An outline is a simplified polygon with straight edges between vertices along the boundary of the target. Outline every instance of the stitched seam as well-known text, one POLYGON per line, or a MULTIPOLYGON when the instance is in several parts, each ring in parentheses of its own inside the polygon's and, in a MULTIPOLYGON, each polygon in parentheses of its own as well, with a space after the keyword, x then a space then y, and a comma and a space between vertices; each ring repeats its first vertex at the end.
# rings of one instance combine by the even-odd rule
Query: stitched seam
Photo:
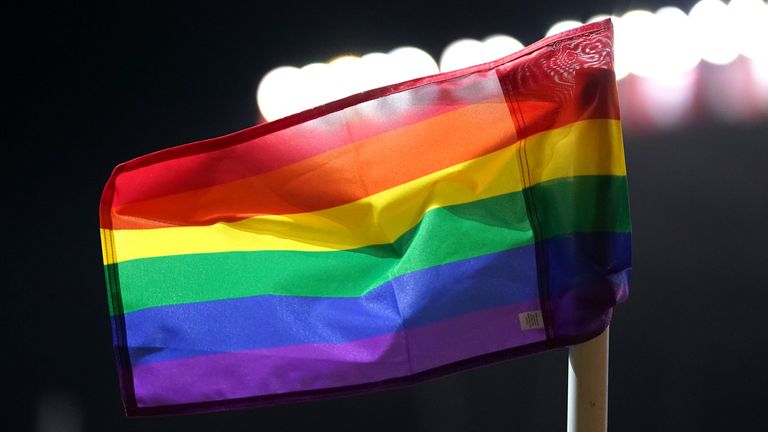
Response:
MULTIPOLYGON (((534 245, 536 262, 537 284, 541 310, 547 340, 551 341, 554 335, 547 274, 548 270, 545 247, 542 242, 541 223, 539 215, 534 202, 531 185, 530 168, 526 153, 527 134, 519 141, 518 154, 518 161, 523 188, 522 190, 528 218, 534 237, 534 245)), ((518 132, 525 131, 527 127, 517 97, 511 89, 508 76, 502 76, 500 71, 496 71, 507 102, 508 107, 518 132)))
MULTIPOLYGON (((126 412, 130 414, 138 410, 135 391, 132 366, 128 349, 127 332, 120 288, 118 263, 116 261, 116 250, 113 229, 102 230, 105 250, 108 259, 112 258, 113 263, 107 266, 107 279, 109 300, 112 306, 112 313, 111 317, 114 334, 114 346, 118 367, 118 374, 120 378, 126 412)), ((114 197, 114 189, 111 189, 108 208, 101 209, 102 214, 106 213, 105 218, 108 226, 112 227, 112 219, 111 210, 114 197)), ((113 182, 108 187, 114 188, 113 182)))

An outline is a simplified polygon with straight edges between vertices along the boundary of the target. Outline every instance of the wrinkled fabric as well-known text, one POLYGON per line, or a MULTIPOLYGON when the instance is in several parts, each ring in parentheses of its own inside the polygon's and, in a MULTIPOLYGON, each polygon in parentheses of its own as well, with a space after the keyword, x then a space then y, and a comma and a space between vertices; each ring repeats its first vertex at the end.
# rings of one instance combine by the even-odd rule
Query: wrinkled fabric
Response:
POLYGON ((550 37, 494 62, 368 91, 298 114, 219 138, 167 149, 116 166, 102 194, 100 222, 113 337, 123 401, 128 415, 173 414, 224 410, 366 392, 412 383, 476 366, 588 340, 607 328, 615 305, 627 298, 631 270, 629 205, 613 59, 611 24, 606 20, 550 37))

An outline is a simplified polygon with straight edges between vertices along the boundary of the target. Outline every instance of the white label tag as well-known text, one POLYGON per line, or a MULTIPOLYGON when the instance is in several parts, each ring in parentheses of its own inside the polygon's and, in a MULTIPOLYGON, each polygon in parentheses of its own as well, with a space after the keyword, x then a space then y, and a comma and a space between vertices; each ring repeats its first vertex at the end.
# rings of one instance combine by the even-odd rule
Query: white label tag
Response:
POLYGON ((525 312, 519 314, 520 325, 522 330, 539 329, 544 327, 543 319, 541 311, 538 310, 525 312))

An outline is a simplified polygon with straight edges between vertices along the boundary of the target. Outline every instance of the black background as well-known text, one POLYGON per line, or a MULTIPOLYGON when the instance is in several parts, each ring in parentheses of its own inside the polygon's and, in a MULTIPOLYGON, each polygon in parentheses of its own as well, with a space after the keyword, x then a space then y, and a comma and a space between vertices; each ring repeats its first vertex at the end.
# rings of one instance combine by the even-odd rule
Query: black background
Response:
MULTIPOLYGON (((449 42, 462 37, 482 38, 493 33, 509 33, 529 45, 557 20, 644 7, 654 9, 672 2, 591 1, 587 4, 541 1, 409 1, 369 2, 187 3, 172 5, 166 2, 25 4, 3 12, 5 72, 2 174, 4 187, 2 321, 2 430, 170 431, 228 430, 441 431, 557 431, 566 428, 566 350, 559 350, 469 371, 408 388, 361 396, 218 414, 127 420, 122 414, 111 344, 98 230, 98 207, 100 192, 114 165, 149 152, 242 129, 257 122, 254 94, 259 79, 274 66, 325 61, 340 54, 385 51, 404 45, 418 46, 436 57, 449 42), (72 408, 75 421, 46 427, 52 399, 72 408)), ((629 300, 617 308, 611 334, 610 429, 614 431, 768 430, 766 361, 768 285, 765 281, 768 235, 768 122, 728 123, 706 117, 675 131, 625 135, 634 235, 634 280, 629 300)), ((687 11, 693 1, 676 3, 687 11)))

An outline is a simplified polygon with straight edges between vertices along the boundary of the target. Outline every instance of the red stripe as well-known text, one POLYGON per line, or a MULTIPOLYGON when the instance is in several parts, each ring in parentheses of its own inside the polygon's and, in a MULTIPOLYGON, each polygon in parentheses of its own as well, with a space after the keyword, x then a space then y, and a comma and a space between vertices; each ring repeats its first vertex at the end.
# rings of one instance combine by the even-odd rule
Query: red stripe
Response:
MULTIPOLYGON (((384 122, 376 118, 359 118, 331 127, 325 127, 317 120, 311 121, 263 135, 264 128, 259 126, 226 136, 179 147, 168 153, 161 152, 131 161, 121 175, 122 186, 113 203, 116 206, 228 182, 270 171, 388 131, 416 123, 467 105, 463 102, 442 97, 437 105, 413 105, 384 122)), ((340 112, 331 115, 341 118, 344 114, 340 112)))
MULTIPOLYGON (((221 221, 233 221, 260 214, 283 214, 307 212, 336 206, 358 200, 436 171, 478 157, 509 145, 516 141, 514 126, 509 119, 506 103, 502 101, 491 104, 479 104, 321 154, 270 172, 224 184, 112 207, 112 221, 114 229, 133 229, 185 225, 206 225, 221 221), (467 142, 473 142, 473 146, 463 145, 467 142)), ((121 190, 123 184, 121 176, 117 181, 117 191, 121 190)))

